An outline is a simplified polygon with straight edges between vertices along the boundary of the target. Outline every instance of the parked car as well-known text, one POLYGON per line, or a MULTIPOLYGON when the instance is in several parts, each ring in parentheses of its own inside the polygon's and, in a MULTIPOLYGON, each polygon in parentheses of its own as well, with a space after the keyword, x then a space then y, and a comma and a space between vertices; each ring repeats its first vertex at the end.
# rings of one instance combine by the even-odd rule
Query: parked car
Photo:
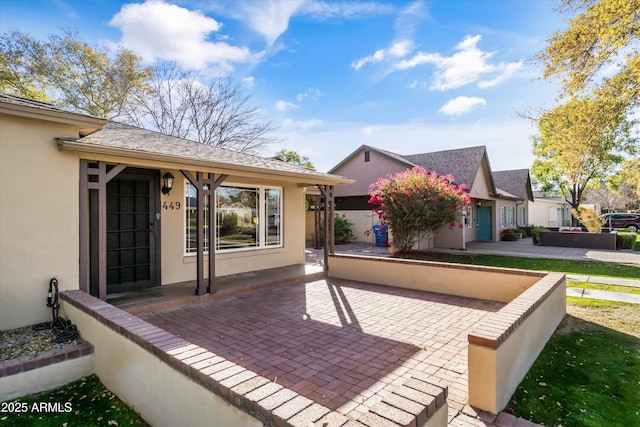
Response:
POLYGON ((599 218, 601 219, 603 227, 609 227, 618 229, 627 228, 632 230, 636 232, 640 229, 640 213, 608 213, 610 214, 601 215, 599 218))

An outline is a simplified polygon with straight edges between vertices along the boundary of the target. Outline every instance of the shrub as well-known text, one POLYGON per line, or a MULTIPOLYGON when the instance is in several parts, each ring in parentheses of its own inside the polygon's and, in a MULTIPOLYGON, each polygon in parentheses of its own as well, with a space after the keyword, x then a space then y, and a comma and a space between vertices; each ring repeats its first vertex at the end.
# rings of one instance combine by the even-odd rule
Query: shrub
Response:
POLYGON ((541 226, 536 226, 531 230, 531 234, 533 242, 535 245, 539 245, 541 243, 540 239, 540 235, 542 232, 546 232, 550 231, 545 227, 541 226))
POLYGON ((334 219, 334 234, 335 242, 341 244, 348 243, 356 238, 355 237, 351 229, 351 223, 347 220, 345 214, 341 215, 336 215, 334 219))
POLYGON ((586 227, 589 232, 593 233, 597 233, 601 232, 602 226, 600 219, 599 219, 595 210, 589 208, 579 207, 578 210, 572 209, 572 214, 580 223, 586 227))
POLYGON ((519 238, 520 234, 519 230, 515 229, 505 229, 500 232, 502 242, 503 241, 517 241, 519 238))
POLYGON ((471 202, 471 198, 465 191, 465 185, 456 186, 453 182, 453 176, 439 176, 434 172, 429 173, 423 167, 416 167, 405 171, 379 179, 369 187, 370 202, 374 207, 374 211, 378 216, 381 223, 388 225, 393 237, 394 245, 404 252, 408 252, 417 240, 447 224, 451 227, 455 226, 460 217, 462 208, 471 202))
POLYGON ((636 233, 618 232, 616 235, 616 249, 634 249, 636 241, 636 233))

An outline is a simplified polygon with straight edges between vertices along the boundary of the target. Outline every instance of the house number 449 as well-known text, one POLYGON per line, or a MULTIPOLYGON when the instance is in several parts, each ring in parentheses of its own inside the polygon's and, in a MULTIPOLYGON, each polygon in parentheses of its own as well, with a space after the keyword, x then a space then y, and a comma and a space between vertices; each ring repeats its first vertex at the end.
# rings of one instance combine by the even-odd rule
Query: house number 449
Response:
POLYGON ((179 202, 175 202, 171 201, 171 202, 164 201, 162 204, 162 208, 166 210, 179 210, 181 207, 181 203, 179 202))

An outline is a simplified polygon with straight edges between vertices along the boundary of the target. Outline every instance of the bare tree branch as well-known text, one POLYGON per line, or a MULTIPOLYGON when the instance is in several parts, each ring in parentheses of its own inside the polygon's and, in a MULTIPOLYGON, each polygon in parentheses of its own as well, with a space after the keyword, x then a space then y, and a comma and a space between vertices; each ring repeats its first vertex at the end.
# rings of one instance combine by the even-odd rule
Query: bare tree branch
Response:
POLYGON ((163 133, 183 138, 189 138, 202 143, 248 153, 258 153, 268 144, 276 141, 269 135, 273 130, 271 123, 262 121, 259 109, 248 106, 249 97, 244 94, 241 85, 227 78, 219 78, 208 84, 202 84, 194 73, 186 73, 178 69, 175 64, 158 64, 149 85, 136 93, 134 108, 127 111, 128 120, 139 127, 152 127, 163 133))

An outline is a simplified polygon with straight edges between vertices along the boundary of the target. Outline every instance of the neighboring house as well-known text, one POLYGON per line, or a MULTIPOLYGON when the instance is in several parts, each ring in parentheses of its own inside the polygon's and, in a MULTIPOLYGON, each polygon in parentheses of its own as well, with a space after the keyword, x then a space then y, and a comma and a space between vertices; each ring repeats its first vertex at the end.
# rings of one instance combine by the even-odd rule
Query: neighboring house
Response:
POLYGON ((305 263, 304 218, 304 198, 307 187, 317 187, 331 200, 334 185, 354 182, 342 177, 321 173, 276 160, 262 158, 169 136, 146 130, 58 109, 51 105, 0 94, 0 331, 50 320, 51 312, 45 305, 50 278, 57 277, 61 290, 79 289, 103 299, 114 293, 193 280, 196 294, 215 290, 215 277, 305 263), (209 212, 215 221, 215 227, 207 227, 209 212))
POLYGON ((529 217, 528 224, 534 226, 543 226, 549 228, 556 228, 570 226, 572 221, 571 207, 561 194, 557 193, 549 192, 534 191, 534 203, 529 202, 529 217))
POLYGON ((516 201, 516 210, 510 214, 515 216, 515 225, 521 227, 528 226, 529 204, 534 203, 534 199, 529 171, 528 169, 519 169, 515 170, 496 171, 492 173, 499 194, 505 198, 510 198, 516 201))
POLYGON ((495 241, 500 240, 500 232, 506 228, 516 227, 516 208, 531 198, 530 180, 522 174, 517 173, 517 182, 512 189, 513 193, 498 189, 496 185, 485 146, 481 146, 412 155, 402 155, 373 147, 364 144, 328 172, 355 179, 354 184, 337 187, 335 191, 337 213, 344 214, 353 225, 354 233, 358 241, 372 242, 372 238, 363 234, 379 221, 372 211, 372 206, 368 204, 368 187, 379 178, 420 165, 429 171, 435 171, 441 175, 453 175, 456 184, 465 184, 468 192, 473 199, 473 203, 466 208, 462 227, 444 227, 437 231, 431 238, 419 243, 420 248, 441 247, 464 249, 467 242, 480 240, 495 241))

